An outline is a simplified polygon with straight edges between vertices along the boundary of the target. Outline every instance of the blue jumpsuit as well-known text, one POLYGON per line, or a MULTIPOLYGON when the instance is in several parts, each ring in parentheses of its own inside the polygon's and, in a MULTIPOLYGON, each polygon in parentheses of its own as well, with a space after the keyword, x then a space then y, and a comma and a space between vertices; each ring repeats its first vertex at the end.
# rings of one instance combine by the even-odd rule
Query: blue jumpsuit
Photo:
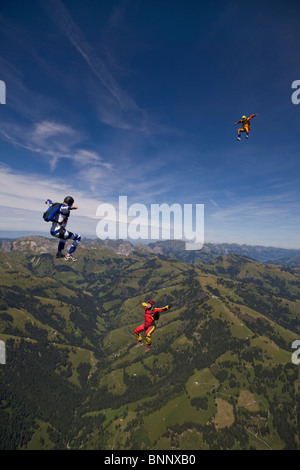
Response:
MULTIPOLYGON (((65 246, 66 240, 70 239, 74 240, 69 250, 68 254, 72 255, 76 249, 82 237, 78 234, 75 234, 66 230, 66 227, 70 211, 72 207, 66 205, 62 205, 58 213, 54 217, 56 218, 53 222, 50 230, 50 234, 55 237, 60 239, 58 246, 58 253, 62 252, 65 246)), ((50 205, 54 203, 49 199, 46 202, 50 205)))

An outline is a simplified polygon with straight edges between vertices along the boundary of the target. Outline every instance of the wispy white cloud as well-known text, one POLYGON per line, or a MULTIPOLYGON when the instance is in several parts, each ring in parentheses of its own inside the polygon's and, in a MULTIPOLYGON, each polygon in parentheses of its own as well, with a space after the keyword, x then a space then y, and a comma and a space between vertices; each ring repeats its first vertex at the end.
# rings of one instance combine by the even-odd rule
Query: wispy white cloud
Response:
POLYGON ((32 140, 33 140, 39 143, 44 141, 49 138, 54 137, 56 138, 61 135, 67 135, 74 136, 75 132, 71 127, 66 125, 55 122, 47 121, 43 121, 36 124, 32 133, 32 140))
MULTIPOLYGON (((105 201, 91 195, 90 190, 79 190, 76 182, 72 183, 66 181, 63 175, 57 175, 54 181, 49 182, 48 178, 39 174, 31 173, 26 173, 12 169, 6 165, 0 164, 0 180, 2 183, 0 187, 0 204, 1 230, 15 231, 22 232, 27 231, 43 233, 49 233, 50 225, 45 223, 42 218, 42 214, 46 208, 45 201, 49 198, 54 202, 59 202, 63 200, 65 196, 70 195, 75 198, 75 204, 80 208, 72 212, 68 228, 72 231, 79 233, 83 236, 96 236, 96 227, 99 220, 97 216, 97 207, 105 201)), ((108 202, 116 208, 118 214, 119 194, 111 195, 111 190, 107 189, 107 193, 111 196, 104 202, 108 202)), ((128 196, 128 207, 130 207, 135 201, 128 196)), ((141 198, 140 203, 145 205, 148 202, 141 198)), ((90 177, 92 177, 93 171, 91 170, 90 177)), ((100 174, 96 176, 100 178, 100 174)), ((105 182, 105 178, 101 179, 105 182)))
MULTIPOLYGON (((1 182, 0 189, 0 204, 7 207, 23 209, 40 210, 41 204, 45 202, 47 198, 61 200, 66 193, 78 194, 78 191, 71 184, 66 182, 63 176, 57 175, 56 179, 49 182, 49 180, 46 176, 42 178, 41 174, 30 173, 26 173, 14 170, 6 165, 0 164, 0 178, 1 182)), ((91 204, 93 200, 83 195, 84 199, 88 200, 88 204, 91 204)))
POLYGON ((217 203, 212 199, 209 199, 209 202, 214 205, 214 206, 218 208, 219 207, 217 203))
POLYGON ((88 150, 83 148, 78 148, 86 139, 85 135, 72 127, 58 122, 45 120, 37 123, 24 126, 17 124, 2 123, 0 133, 4 139, 15 145, 40 155, 47 159, 52 171, 55 169, 57 164, 60 159, 69 159, 75 164, 79 165, 97 167, 102 167, 107 170, 112 170, 112 165, 104 160, 97 152, 88 150))
POLYGON ((248 195, 247 199, 230 199, 219 204, 218 209, 210 212, 210 219, 220 222, 238 221, 241 225, 248 219, 256 222, 263 221, 267 223, 275 221, 278 223, 291 217, 295 217, 300 224, 300 210, 297 195, 294 193, 282 193, 276 196, 270 195, 266 195, 258 197, 248 195))
POLYGON ((99 116, 102 121, 109 125, 124 129, 138 129, 146 132, 152 125, 146 111, 139 107, 131 95, 125 91, 109 68, 106 62, 96 52, 79 27, 73 19, 64 4, 59 0, 50 0, 41 3, 46 9, 56 26, 60 29, 83 59, 86 63, 93 74, 105 89, 106 93, 102 90, 95 95, 99 116))
POLYGON ((205 211, 206 236, 210 241, 221 242, 231 242, 244 243, 252 245, 257 244, 291 248, 299 248, 299 238, 300 220, 299 195, 294 191, 282 191, 275 194, 265 194, 260 196, 247 194, 247 197, 241 198, 234 198, 230 197, 219 202, 217 210, 210 207, 205 211))
MULTIPOLYGON (((7 99, 6 108, 12 111, 22 118, 31 121, 38 121, 43 119, 43 116, 57 112, 57 110, 61 109, 61 104, 54 94, 50 95, 38 91, 27 82, 22 70, 22 69, 12 62, 10 57, 7 59, 0 57, 0 61, 1 79, 5 81, 7 89, 7 99)), ((29 55, 28 48, 24 49, 24 55, 29 55)), ((15 38, 11 38, 12 42, 15 38)))
POLYGON ((75 199, 75 204, 79 207, 78 211, 72 211, 72 222, 73 230, 85 234, 95 235, 95 216, 97 208, 101 201, 90 197, 89 192, 79 191, 76 185, 66 181, 63 176, 57 175, 54 181, 49 182, 49 179, 38 174, 16 171, 1 163, 0 168, 0 212, 2 221, 1 226, 1 230, 34 231, 46 232, 50 230, 50 225, 45 223, 42 218, 42 214, 46 208, 45 201, 49 198, 54 202, 62 202, 65 196, 70 195, 75 199))
MULTIPOLYGON (((97 152, 87 150, 83 149, 79 149, 69 158, 72 158, 72 160, 80 165, 99 166, 107 170, 111 170, 113 169, 112 164, 109 163, 104 161, 97 152)), ((92 167, 92 171, 96 170, 92 167)))
POLYGON ((177 189, 173 176, 164 170, 170 157, 166 155, 151 161, 151 170, 149 174, 149 166, 145 165, 136 155, 137 150, 132 148, 133 156, 130 149, 121 149, 122 145, 113 144, 109 150, 110 154, 117 154, 110 160, 104 158, 96 151, 85 147, 88 142, 87 136, 82 132, 70 126, 57 121, 44 120, 31 124, 23 125, 14 123, 3 123, 0 127, 0 134, 6 140, 15 146, 36 154, 38 159, 43 158, 44 162, 48 163, 52 173, 68 175, 72 174, 72 179, 79 189, 90 192, 94 197, 104 197, 114 202, 120 194, 124 194, 133 199, 133 202, 152 203, 158 199, 162 200, 172 190, 177 189), (63 159, 68 161, 68 166, 64 165, 63 159))

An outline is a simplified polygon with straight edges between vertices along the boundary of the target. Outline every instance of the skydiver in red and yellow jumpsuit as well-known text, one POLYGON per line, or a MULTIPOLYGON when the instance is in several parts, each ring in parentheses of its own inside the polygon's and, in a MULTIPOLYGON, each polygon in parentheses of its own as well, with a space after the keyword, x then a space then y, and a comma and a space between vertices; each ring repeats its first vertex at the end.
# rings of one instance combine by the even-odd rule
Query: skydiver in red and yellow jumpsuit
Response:
POLYGON ((238 135, 237 140, 241 141, 240 134, 242 132, 246 132, 246 137, 248 140, 250 129, 250 123, 249 121, 256 116, 258 115, 256 114, 252 114, 248 119, 246 116, 242 116, 242 119, 240 120, 236 123, 233 125, 236 125, 240 123, 242 123, 243 127, 239 129, 238 130, 238 135))
POLYGON ((141 331, 145 331, 145 341, 147 345, 146 352, 148 352, 151 345, 151 336, 154 331, 156 327, 155 320, 158 320, 160 313, 166 310, 170 309, 171 305, 168 305, 162 308, 154 308, 154 302, 151 300, 147 302, 141 302, 141 305, 145 307, 144 312, 144 316, 145 320, 144 324, 141 325, 135 328, 135 332, 138 342, 136 345, 136 347, 142 346, 143 342, 141 335, 141 331))

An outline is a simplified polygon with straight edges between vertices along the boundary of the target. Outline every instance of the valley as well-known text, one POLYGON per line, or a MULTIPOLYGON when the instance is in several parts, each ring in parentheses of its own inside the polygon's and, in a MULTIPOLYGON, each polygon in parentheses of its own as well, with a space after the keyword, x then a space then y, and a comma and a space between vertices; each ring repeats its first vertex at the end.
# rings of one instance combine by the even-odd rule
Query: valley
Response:
POLYGON ((292 342, 300 338, 300 267, 259 262, 242 255, 233 253, 217 256, 205 262, 188 262, 176 257, 176 250, 169 255, 140 247, 121 253, 109 246, 84 245, 78 249, 78 262, 70 264, 55 258, 50 249, 40 250, 44 239, 31 239, 16 240, 14 249, 0 251, 0 338, 6 345, 7 363, 0 368, 1 387, 0 418, 0 449, 67 449, 143 450, 276 449, 299 449, 300 395, 300 367, 292 363, 292 342), (142 347, 137 349, 134 328, 143 322, 143 309, 138 302, 154 298, 156 306, 172 305, 171 309, 160 316, 149 353, 142 347))

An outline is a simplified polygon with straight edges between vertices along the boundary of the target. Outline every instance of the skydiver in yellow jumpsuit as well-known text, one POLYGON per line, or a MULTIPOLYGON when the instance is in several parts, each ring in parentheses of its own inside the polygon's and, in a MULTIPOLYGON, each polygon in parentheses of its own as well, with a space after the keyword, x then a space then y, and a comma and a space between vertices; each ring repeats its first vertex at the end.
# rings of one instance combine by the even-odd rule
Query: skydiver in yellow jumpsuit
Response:
POLYGON ((241 141, 240 133, 242 132, 246 132, 246 137, 248 140, 250 129, 250 123, 249 121, 254 117, 258 115, 256 114, 252 114, 248 119, 246 116, 242 116, 242 119, 240 120, 236 123, 233 125, 236 125, 240 123, 242 123, 243 127, 239 129, 238 130, 238 135, 237 140, 241 141))

